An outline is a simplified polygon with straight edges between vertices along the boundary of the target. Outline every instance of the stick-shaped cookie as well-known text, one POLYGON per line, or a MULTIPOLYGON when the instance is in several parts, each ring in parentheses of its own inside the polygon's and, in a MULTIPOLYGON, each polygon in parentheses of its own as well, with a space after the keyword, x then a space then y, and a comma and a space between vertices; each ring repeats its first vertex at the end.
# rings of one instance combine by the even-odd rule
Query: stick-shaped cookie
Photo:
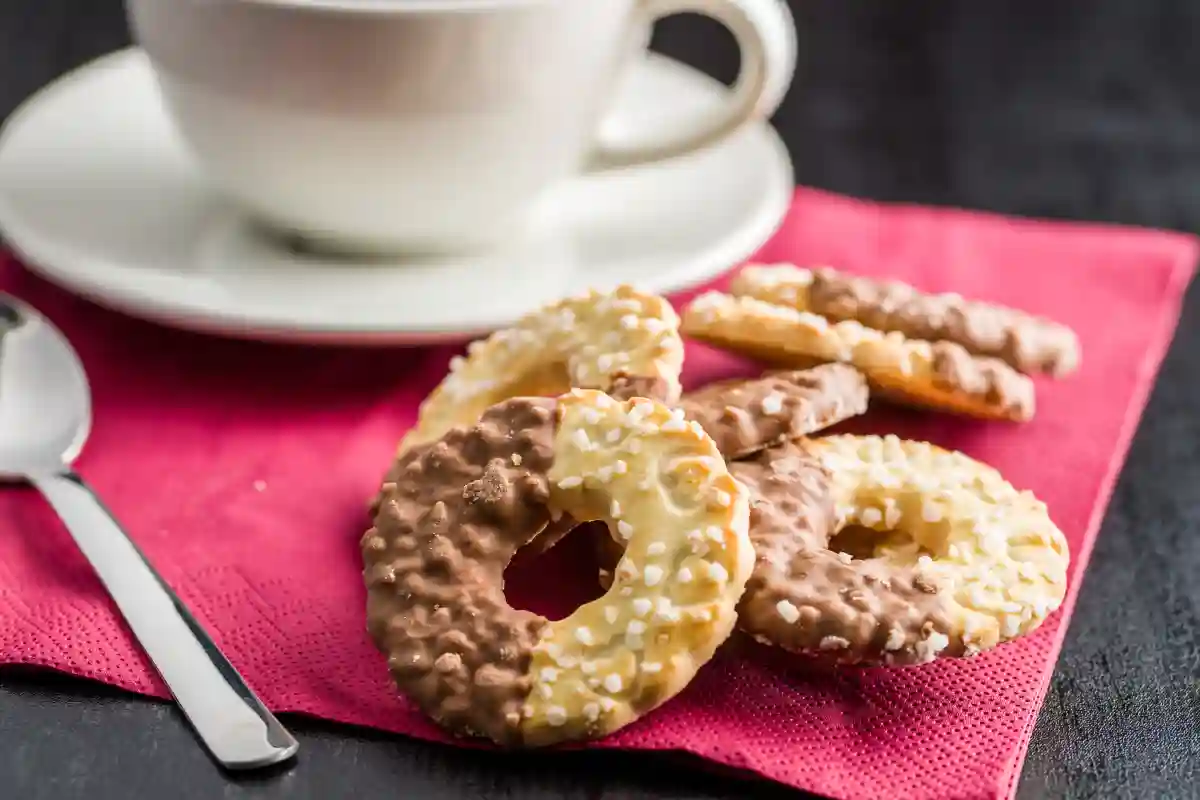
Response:
POLYGON ((1034 416, 1035 394, 1032 380, 998 359, 972 355, 958 344, 910 339, 897 332, 884 333, 854 321, 832 322, 821 316, 750 298, 710 292, 697 297, 684 311, 681 330, 690 337, 779 366, 804 367, 823 362, 840 362, 852 365, 865 375, 874 393, 897 402, 988 419, 1024 421, 1034 416))
POLYGON ((883 281, 845 273, 826 267, 805 269, 787 264, 745 267, 731 282, 730 293, 817 314, 834 321, 852 320, 881 331, 896 331, 911 339, 955 342, 972 354, 999 358, 1023 373, 1044 372, 1060 377, 1075 370, 1080 360, 1080 347, 1076 333, 1060 323, 996 304, 967 300, 956 294, 930 294, 898 281, 883 281))

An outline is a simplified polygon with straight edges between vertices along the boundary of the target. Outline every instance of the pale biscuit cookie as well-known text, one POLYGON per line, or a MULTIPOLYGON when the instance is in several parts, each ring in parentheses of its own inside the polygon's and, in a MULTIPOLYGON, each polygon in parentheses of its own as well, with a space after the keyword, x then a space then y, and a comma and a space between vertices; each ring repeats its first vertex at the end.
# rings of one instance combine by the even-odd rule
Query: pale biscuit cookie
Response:
POLYGON ((680 395, 679 375, 683 361, 683 346, 678 332, 679 318, 668 300, 623 285, 610 292, 593 291, 553 303, 523 317, 515 325, 469 345, 467 357, 452 360, 450 373, 420 406, 417 424, 402 441, 401 452, 421 443, 435 440, 456 425, 473 424, 485 409, 507 398, 519 396, 553 396, 574 388, 610 389, 616 382, 627 390, 612 392, 616 397, 657 392, 654 398, 673 403, 680 395))
POLYGON ((730 474, 711 439, 697 426, 655 400, 620 401, 594 391, 577 390, 558 399, 526 398, 508 400, 486 411, 474 426, 455 428, 436 442, 402 455, 377 504, 375 525, 361 540, 368 597, 368 628, 400 689, 449 731, 486 736, 504 745, 533 746, 604 736, 677 695, 728 635, 735 621, 734 609, 753 565, 746 492, 730 474), (627 546, 610 592, 557 623, 507 605, 503 591, 503 571, 514 553, 540 531, 554 513, 603 522, 627 546))
MULTIPOLYGON (((942 655, 972 655, 1033 631, 1060 606, 1065 596, 1069 551, 1064 535, 1048 516, 1046 506, 1030 492, 1016 490, 996 470, 961 453, 947 451, 929 444, 888 437, 843 435, 805 441, 804 446, 829 474, 834 526, 827 537, 852 524, 883 534, 868 559, 847 561, 846 555, 836 556, 850 571, 842 575, 830 568, 825 596, 836 589, 845 615, 847 645, 822 639, 817 646, 821 652, 843 652, 857 657, 867 645, 882 645, 882 663, 920 663, 942 655), (865 593, 872 570, 881 583, 900 576, 939 603, 918 626, 913 609, 885 605, 879 592, 865 593), (845 584, 843 577, 861 578, 861 583, 845 584)), ((777 601, 775 612, 785 622, 795 616, 795 625, 802 628, 813 590, 787 599, 799 614, 777 601)), ((811 586, 815 573, 806 569, 805 581, 811 586)))
POLYGON ((873 391, 893 401, 989 419, 1028 420, 1034 415, 1035 399, 1033 381, 998 359, 974 356, 955 343, 908 339, 898 332, 883 333, 852 320, 833 323, 821 316, 750 298, 709 292, 697 297, 683 313, 682 332, 694 338, 780 366, 802 367, 824 362, 841 362, 853 365, 865 375, 873 391))
POLYGON ((825 267, 808 270, 789 265, 747 266, 731 282, 730 293, 821 315, 834 321, 853 320, 880 331, 896 331, 912 339, 955 342, 973 354, 996 357, 1023 372, 1046 372, 1059 377, 1077 369, 1081 348, 1076 334, 1064 325, 1014 309, 983 302, 966 300, 956 294, 930 294, 898 281, 882 281, 844 273, 825 267))

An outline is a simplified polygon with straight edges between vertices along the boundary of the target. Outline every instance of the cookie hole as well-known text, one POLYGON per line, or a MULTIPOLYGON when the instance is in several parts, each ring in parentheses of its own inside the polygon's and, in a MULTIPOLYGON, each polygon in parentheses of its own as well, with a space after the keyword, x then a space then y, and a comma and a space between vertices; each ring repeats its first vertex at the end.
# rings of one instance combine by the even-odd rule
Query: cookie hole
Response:
POLYGON ((596 561, 591 529, 598 524, 601 531, 605 530, 603 523, 589 523, 575 528, 548 550, 544 550, 536 540, 519 551, 504 573, 504 593, 509 604, 514 608, 535 613, 554 621, 566 618, 580 606, 601 596, 603 591, 598 582, 596 561))
POLYGON ((830 539, 828 547, 833 552, 845 552, 856 560, 866 560, 880 557, 879 548, 885 544, 890 551, 903 550, 905 556, 904 560, 915 563, 917 558, 923 555, 935 557, 935 553, 917 544, 913 536, 904 530, 877 530, 861 525, 852 524, 845 527, 830 539))
POLYGON ((848 525, 831 538, 828 547, 834 552, 843 552, 847 553, 857 560, 864 560, 874 557, 876 544, 880 537, 881 533, 862 525, 848 525))

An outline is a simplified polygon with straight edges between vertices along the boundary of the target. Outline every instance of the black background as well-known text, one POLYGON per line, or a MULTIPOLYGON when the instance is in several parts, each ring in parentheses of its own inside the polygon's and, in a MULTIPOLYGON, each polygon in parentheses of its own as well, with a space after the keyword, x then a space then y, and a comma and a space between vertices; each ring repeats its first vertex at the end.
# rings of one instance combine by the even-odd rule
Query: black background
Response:
MULTIPOLYGON (((1200 5, 1188 0, 963 0, 792 0, 801 33, 802 55, 797 82, 775 121, 791 148, 799 182, 865 197, 975 207, 1027 215, 1114 221, 1197 231, 1200 225, 1200 5)), ((1200 369, 1200 291, 1194 290, 1108 513, 1024 771, 1019 797, 1200 797, 1200 369)), ((171 707, 69 679, 2 672, 0 676, 0 797, 30 798, 468 798, 796 797, 794 791, 714 777, 691 761, 629 755, 497 756, 464 752, 307 720, 287 719, 303 741, 300 762, 276 774, 232 783, 214 769, 171 707)), ((0 119, 42 83, 128 41, 120 0, 0 0, 0 119)), ((736 52, 726 33, 707 21, 683 17, 660 25, 654 46, 728 80, 736 71, 736 52)))

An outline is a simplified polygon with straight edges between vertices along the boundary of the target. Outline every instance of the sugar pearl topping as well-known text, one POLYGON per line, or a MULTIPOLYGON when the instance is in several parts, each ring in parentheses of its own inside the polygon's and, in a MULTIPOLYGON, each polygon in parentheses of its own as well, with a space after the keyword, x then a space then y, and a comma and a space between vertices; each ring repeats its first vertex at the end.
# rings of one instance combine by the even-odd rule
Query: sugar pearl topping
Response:
POLYGON ((1064 600, 1069 553, 1065 537, 1047 514, 1046 506, 1029 493, 1017 490, 992 468, 960 454, 945 451, 929 444, 888 437, 839 435, 810 441, 805 447, 831 470, 834 502, 844 510, 843 524, 857 524, 880 532, 872 558, 895 569, 911 570, 918 588, 944 598, 951 629, 928 632, 915 643, 919 660, 932 660, 958 639, 968 654, 1033 631, 1064 600))
POLYGON ((684 346, 678 332, 679 318, 668 300, 623 285, 610 292, 591 291, 553 303, 527 314, 510 327, 470 345, 466 358, 455 357, 449 374, 421 406, 417 425, 405 439, 401 449, 436 439, 455 425, 474 423, 486 408, 519 392, 524 395, 555 395, 574 387, 607 389, 619 374, 663 381, 669 402, 678 397, 684 346))
POLYGON ((551 709, 561 707, 568 713, 563 728, 580 725, 592 732, 614 729, 674 695, 710 656, 732 626, 735 606, 754 562, 748 535, 748 495, 729 473, 711 438, 687 425, 672 425, 680 419, 669 407, 646 399, 600 404, 598 391, 575 390, 559 398, 559 425, 549 477, 550 505, 579 521, 603 520, 626 547, 626 555, 613 571, 613 583, 604 597, 584 605, 566 619, 549 623, 534 650, 530 673, 536 688, 527 699, 532 711, 526 723, 527 735, 537 738, 542 728, 560 729, 553 722, 551 709), (718 541, 703 558, 693 553, 687 533, 712 530, 718 541), (553 682, 542 681, 545 667, 557 670, 553 682), (589 672, 564 666, 564 662, 590 664, 589 672), (708 579, 702 582, 689 578, 697 570, 708 579), (628 446, 633 439, 641 443, 635 453, 628 446), (728 502, 711 502, 719 492, 728 502), (619 457, 624 468, 613 469, 619 457))
POLYGON ((841 272, 828 267, 802 268, 790 264, 748 265, 736 275, 730 286, 730 293, 839 320, 856 319, 881 330, 895 332, 914 339, 951 341, 975 354, 1000 358, 1021 372, 1048 372, 1059 377, 1076 369, 1081 354, 1077 335, 1059 323, 995 304, 967 300, 954 293, 931 294, 899 281, 887 281, 841 272))
POLYGON ((684 311, 681 329, 687 335, 726 349, 768 359, 778 365, 839 362, 856 367, 872 383, 873 389, 894 399, 919 404, 934 403, 943 410, 1014 420, 1027 420, 1034 414, 1034 388, 1031 379, 997 358, 972 354, 957 342, 912 339, 897 331, 883 331, 868 327, 855 319, 832 320, 809 311, 744 296, 707 292, 695 299, 684 311))

